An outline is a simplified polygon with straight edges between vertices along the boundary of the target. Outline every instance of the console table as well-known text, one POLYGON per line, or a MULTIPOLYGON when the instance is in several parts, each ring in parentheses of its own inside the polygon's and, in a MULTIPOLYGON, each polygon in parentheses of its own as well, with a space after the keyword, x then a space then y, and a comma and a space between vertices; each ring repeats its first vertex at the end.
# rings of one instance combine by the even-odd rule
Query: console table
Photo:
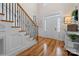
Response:
POLYGON ((79 49, 78 45, 79 47, 79 42, 72 42, 72 41, 68 36, 68 34, 74 34, 79 35, 79 32, 71 32, 67 31, 65 37, 65 49, 74 54, 79 55, 79 49))

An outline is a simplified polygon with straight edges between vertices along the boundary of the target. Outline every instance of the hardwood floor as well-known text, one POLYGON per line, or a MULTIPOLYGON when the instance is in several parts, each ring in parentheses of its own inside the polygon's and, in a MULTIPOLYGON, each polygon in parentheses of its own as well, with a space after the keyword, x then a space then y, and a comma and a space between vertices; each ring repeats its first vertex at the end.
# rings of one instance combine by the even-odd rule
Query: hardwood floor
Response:
POLYGON ((38 43, 33 46, 30 48, 18 54, 17 56, 54 56, 58 55, 67 56, 68 54, 66 50, 64 48, 64 42, 62 41, 60 41, 53 39, 41 37, 39 35, 38 39, 38 43))

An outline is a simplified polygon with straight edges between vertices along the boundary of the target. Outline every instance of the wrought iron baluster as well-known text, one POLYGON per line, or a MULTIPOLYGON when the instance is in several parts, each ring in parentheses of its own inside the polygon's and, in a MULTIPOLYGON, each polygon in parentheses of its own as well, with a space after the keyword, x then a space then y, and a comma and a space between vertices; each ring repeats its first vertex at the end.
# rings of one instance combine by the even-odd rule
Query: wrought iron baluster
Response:
POLYGON ((13 2, 12 4, 12 21, 13 19, 13 2))
POLYGON ((21 8, 19 8, 19 21, 18 19, 19 23, 20 28, 21 26, 21 8))
POLYGON ((17 15, 16 10, 16 6, 17 6, 15 2, 15 27, 16 25, 16 16, 17 18, 16 13, 17 15))
POLYGON ((23 20, 24 22, 23 15, 24 17, 23 12, 22 10, 22 20, 21 18, 22 22, 21 20, 22 26, 22 30, 23 28, 23 20))
POLYGON ((18 25, 18 5, 17 7, 17 27, 18 25))
POLYGON ((11 20, 11 3, 9 3, 9 20, 11 20))
POLYGON ((22 10, 19 11, 21 11, 20 14, 21 14, 20 23, 21 29, 22 27, 22 10))
POLYGON ((20 26, 20 7, 18 7, 18 26, 20 26))
POLYGON ((24 12, 24 30, 26 30, 25 25, 25 19, 26 21, 25 16, 26 16, 24 12))
POLYGON ((6 4, 6 21, 7 19, 7 2, 6 4))
POLYGON ((4 15, 4 3, 2 3, 2 12, 4 15))
POLYGON ((24 11, 23 13, 23 31, 24 29, 24 11))

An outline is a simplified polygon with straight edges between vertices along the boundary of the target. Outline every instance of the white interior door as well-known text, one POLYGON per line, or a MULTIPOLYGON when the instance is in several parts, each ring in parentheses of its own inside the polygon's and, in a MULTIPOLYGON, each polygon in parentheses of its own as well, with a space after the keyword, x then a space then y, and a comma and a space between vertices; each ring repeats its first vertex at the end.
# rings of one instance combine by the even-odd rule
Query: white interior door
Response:
POLYGON ((60 16, 58 15, 56 16, 51 16, 45 17, 45 24, 46 22, 45 27, 45 31, 47 32, 48 36, 53 38, 58 39, 58 32, 60 32, 60 16))

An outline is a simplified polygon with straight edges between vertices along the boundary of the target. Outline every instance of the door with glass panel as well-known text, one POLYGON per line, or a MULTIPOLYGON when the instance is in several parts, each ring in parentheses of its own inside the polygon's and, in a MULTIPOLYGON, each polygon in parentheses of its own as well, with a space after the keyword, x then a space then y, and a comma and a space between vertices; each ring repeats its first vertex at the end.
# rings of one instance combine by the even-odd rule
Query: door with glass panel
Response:
POLYGON ((61 16, 59 15, 52 15, 50 16, 45 17, 45 31, 47 35, 48 36, 52 38, 59 39, 59 33, 61 29, 60 25, 61 27, 61 16))

